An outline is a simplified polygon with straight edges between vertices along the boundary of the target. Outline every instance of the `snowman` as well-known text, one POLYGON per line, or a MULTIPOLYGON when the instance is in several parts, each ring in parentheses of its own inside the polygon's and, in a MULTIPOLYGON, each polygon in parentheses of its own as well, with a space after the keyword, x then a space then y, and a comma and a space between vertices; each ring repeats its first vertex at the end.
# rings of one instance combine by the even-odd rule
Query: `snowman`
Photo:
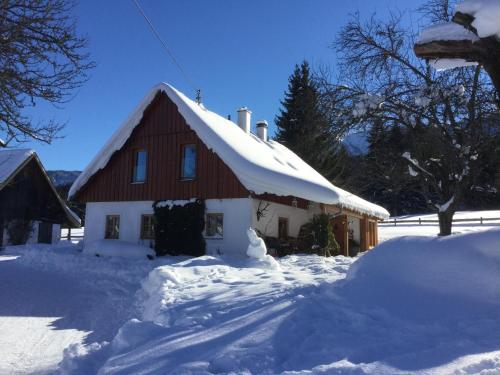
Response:
POLYGON ((250 243, 247 249, 247 255, 252 258, 258 259, 262 259, 266 258, 267 250, 266 246, 263 239, 259 237, 253 229, 251 228, 247 229, 247 234, 250 243))

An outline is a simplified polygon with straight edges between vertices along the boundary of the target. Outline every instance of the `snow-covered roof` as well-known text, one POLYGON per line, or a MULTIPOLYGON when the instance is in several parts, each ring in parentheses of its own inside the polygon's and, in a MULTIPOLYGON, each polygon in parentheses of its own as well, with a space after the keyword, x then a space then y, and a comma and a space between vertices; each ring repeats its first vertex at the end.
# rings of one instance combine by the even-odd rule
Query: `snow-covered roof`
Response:
POLYGON ((30 158, 34 153, 34 151, 30 149, 9 149, 5 148, 0 150, 0 186, 4 184, 14 172, 30 158))
POLYGON ((327 204, 338 205, 347 209, 381 218, 390 216, 385 209, 333 185, 288 148, 274 141, 264 141, 252 134, 247 134, 233 122, 209 110, 190 99, 167 83, 161 83, 153 88, 79 176, 70 189, 69 196, 73 197, 88 181, 95 173, 106 166, 113 153, 122 147, 142 118, 144 111, 159 91, 163 92, 175 103, 186 122, 208 148, 214 151, 228 166, 247 189, 257 194, 269 193, 281 196, 296 196, 310 201, 327 204))
POLYGON ((495 35, 500 38, 500 0, 466 0, 456 5, 456 11, 473 16, 474 18, 472 25, 477 31, 479 37, 483 38, 495 35))
POLYGON ((432 42, 438 40, 458 41, 465 40, 475 41, 479 40, 479 37, 461 25, 451 22, 443 23, 430 26, 424 29, 420 34, 417 40, 417 44, 423 44, 432 42))
POLYGON ((68 218, 69 222, 76 226, 81 226, 81 221, 77 214, 72 211, 62 200, 54 187, 52 182, 46 173, 34 150, 30 149, 20 149, 0 148, 0 190, 3 189, 10 179, 16 175, 20 168, 26 164, 31 158, 35 158, 46 178, 46 179, 61 205, 62 208, 68 218))

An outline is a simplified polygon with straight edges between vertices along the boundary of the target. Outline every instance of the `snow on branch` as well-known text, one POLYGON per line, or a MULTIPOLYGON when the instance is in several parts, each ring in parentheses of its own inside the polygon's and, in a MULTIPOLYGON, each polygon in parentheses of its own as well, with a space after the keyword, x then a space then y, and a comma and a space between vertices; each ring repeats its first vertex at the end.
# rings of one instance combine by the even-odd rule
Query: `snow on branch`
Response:
POLYGON ((437 205, 435 205, 439 212, 446 212, 449 208, 452 203, 453 205, 454 199, 455 201, 455 196, 452 196, 450 200, 449 200, 445 203, 442 205, 435 204, 437 205))
POLYGON ((367 93, 359 96, 359 100, 354 106, 353 112, 353 116, 357 117, 361 117, 366 115, 369 110, 374 110, 379 108, 384 104, 384 99, 380 96, 367 93))
POLYGON ((422 167, 420 165, 417 160, 412 158, 410 153, 408 152, 406 152, 402 154, 402 157, 406 159, 407 161, 411 163, 410 169, 411 167, 413 171, 413 173, 417 173, 415 175, 411 174, 412 172, 409 173, 413 176, 419 175, 418 174, 413 168, 413 167, 425 174, 429 176, 434 177, 433 174, 428 171, 422 167))

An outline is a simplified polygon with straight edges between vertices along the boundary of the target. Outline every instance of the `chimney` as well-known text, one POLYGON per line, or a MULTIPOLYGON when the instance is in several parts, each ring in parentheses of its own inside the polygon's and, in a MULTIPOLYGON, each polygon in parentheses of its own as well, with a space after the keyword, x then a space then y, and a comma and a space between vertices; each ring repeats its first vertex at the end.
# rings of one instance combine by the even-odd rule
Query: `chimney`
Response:
POLYGON ((260 120, 256 122, 256 126, 257 134, 258 138, 259 138, 265 142, 267 142, 268 138, 268 122, 265 120, 260 120))
POLYGON ((245 133, 250 134, 250 128, 251 112, 247 107, 243 107, 237 110, 238 114, 238 120, 237 124, 245 133))

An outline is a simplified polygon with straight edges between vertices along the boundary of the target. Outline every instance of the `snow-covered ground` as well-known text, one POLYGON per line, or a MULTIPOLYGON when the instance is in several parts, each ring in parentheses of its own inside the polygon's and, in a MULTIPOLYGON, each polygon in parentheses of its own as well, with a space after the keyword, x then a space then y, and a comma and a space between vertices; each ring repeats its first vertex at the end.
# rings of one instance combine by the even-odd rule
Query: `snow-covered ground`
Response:
POLYGON ((500 233, 498 229, 447 237, 402 237, 387 241, 359 258, 304 256, 289 256, 274 262, 257 259, 223 259, 214 257, 182 258, 167 257, 155 260, 100 257, 83 254, 76 245, 18 247, 9 249, 0 256, 0 373, 53 373, 74 374, 231 374, 235 375, 280 374, 500 374, 500 233))
POLYGON ((22 247, 12 247, 0 253, 0 374, 52 373, 63 357, 63 351, 68 345, 80 343, 85 345, 112 339, 121 325, 137 315, 135 303, 135 293, 144 277, 156 266, 164 264, 172 259, 157 260, 153 262, 121 259, 107 259, 82 255, 74 245, 62 242, 59 246, 37 245, 22 247))
MULTIPOLYGON (((437 214, 422 214, 418 215, 410 215, 388 218, 387 222, 379 225, 379 241, 382 242, 394 238, 404 236, 436 236, 439 232, 439 227, 438 223, 424 223, 420 224, 416 223, 403 224, 397 223, 397 225, 391 224, 391 220, 418 220, 419 218, 423 220, 437 220, 437 214)), ((493 221, 484 221, 482 225, 478 221, 468 222, 458 222, 453 224, 452 232, 456 234, 464 233, 468 233, 500 228, 500 219, 493 221)), ((500 210, 491 210, 487 211, 460 211, 455 214, 454 219, 469 219, 490 218, 500 218, 500 210)))

